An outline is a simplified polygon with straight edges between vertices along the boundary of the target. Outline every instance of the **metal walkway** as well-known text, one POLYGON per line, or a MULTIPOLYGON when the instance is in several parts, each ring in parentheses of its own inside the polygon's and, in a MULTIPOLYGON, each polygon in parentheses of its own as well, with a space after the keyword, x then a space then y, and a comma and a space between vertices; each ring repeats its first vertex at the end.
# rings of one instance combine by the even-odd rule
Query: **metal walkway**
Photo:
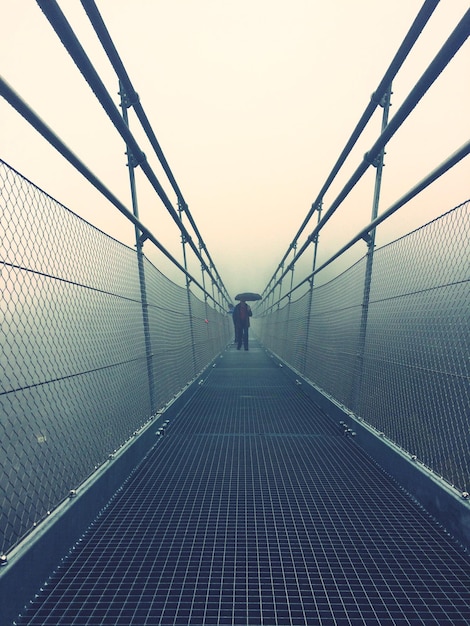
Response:
POLYGON ((249 626, 361 624, 456 625, 470 624, 470 571, 468 555, 443 529, 348 438, 254 342, 249 352, 228 349, 180 413, 169 421, 153 449, 126 482, 17 623, 23 625, 203 625, 228 624, 249 626))

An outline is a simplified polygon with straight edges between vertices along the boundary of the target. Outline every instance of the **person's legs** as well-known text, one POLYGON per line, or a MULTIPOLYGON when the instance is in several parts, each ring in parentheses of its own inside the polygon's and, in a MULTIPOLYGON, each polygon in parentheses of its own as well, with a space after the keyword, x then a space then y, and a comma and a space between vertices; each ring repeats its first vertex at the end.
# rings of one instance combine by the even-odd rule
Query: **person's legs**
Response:
POLYGON ((243 341, 244 349, 246 350, 250 349, 248 347, 248 327, 245 327, 243 330, 243 341))
POLYGON ((235 330, 237 349, 239 350, 241 349, 243 334, 243 329, 240 325, 236 325, 235 330))

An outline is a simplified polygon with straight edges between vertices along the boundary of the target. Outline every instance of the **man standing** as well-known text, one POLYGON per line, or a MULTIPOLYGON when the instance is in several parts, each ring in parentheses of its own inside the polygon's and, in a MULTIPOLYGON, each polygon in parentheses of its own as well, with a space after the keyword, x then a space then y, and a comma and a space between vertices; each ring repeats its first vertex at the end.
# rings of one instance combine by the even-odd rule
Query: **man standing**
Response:
POLYGON ((234 309, 233 314, 233 318, 235 329, 235 337, 238 351, 240 350, 243 343, 244 350, 248 351, 248 331, 250 324, 249 318, 253 315, 250 307, 245 301, 241 300, 234 309))

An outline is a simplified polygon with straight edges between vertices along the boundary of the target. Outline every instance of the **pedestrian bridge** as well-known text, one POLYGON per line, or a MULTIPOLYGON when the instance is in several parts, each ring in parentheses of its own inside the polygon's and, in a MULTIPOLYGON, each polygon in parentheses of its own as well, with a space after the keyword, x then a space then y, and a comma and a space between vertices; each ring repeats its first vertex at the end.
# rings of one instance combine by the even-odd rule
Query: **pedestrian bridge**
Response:
POLYGON ((83 220, 0 160, 1 198, 1 458, 1 623, 7 625, 182 625, 237 624, 249 626, 388 624, 470 625, 470 505, 469 254, 470 200, 442 209, 441 216, 380 248, 375 245, 375 233, 396 211, 406 211, 415 198, 469 154, 470 142, 465 143, 387 209, 378 213, 384 149, 468 37, 470 13, 466 14, 390 121, 388 117, 392 81, 429 19, 436 3, 425 2, 311 209, 253 309, 249 352, 235 350, 230 307, 233 303, 157 141, 118 54, 93 2, 82 2, 121 82, 121 116, 54 2, 38 2, 128 147, 131 196, 137 197, 133 169, 140 167, 182 233, 182 261, 177 260, 139 219, 137 212, 124 206, 5 82, 0 81, 1 93, 136 229, 136 247, 127 247, 83 220), (364 173, 375 169, 372 218, 349 244, 318 263, 319 233, 364 173), (325 193, 375 111, 382 114, 382 131, 336 199, 324 211, 325 193), (127 109, 136 112, 176 194, 175 209, 130 131, 127 109), (350 267, 324 279, 339 258, 359 245, 365 251, 350 267), (161 272, 156 254, 171 263, 182 279, 174 281, 161 272), (308 251, 314 252, 308 273, 296 274, 308 251), (202 269, 199 278, 191 271, 190 255, 202 269))

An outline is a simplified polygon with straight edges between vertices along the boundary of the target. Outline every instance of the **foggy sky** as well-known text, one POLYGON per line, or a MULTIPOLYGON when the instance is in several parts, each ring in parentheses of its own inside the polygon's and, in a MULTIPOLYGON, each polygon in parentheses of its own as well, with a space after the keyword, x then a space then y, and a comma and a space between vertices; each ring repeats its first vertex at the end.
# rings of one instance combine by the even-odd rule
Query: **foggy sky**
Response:
MULTIPOLYGON (((421 7, 421 0, 392 2, 338 0, 334 2, 260 0, 231 3, 219 0, 161 2, 146 0, 100 0, 96 2, 202 236, 230 293, 244 290, 261 291, 276 268, 421 7)), ((3 3, 0 45, 0 74, 106 185, 131 209, 124 144, 34 0, 17 0, 3 3)), ((468 41, 387 148, 380 208, 385 209, 465 142, 469 138, 470 54, 468 41)), ((73 211, 124 242, 133 245, 133 228, 4 101, 0 101, 0 157, 73 211)), ((454 207, 469 197, 469 158, 397 214, 377 237, 379 245, 454 207)), ((442 0, 393 87, 392 116, 467 9, 467 0, 442 0)), ((371 170, 321 235, 320 262, 370 222, 374 177, 371 170)), ((59 4, 118 105, 117 80, 78 0, 63 0, 59 4)), ((175 256, 181 261, 180 235, 141 173, 137 173, 140 218, 175 256)), ((324 199, 326 210, 380 132, 381 109, 349 160, 344 174, 324 199)), ((130 110, 130 125, 176 208, 176 200, 130 110)), ((197 277, 198 264, 191 268, 197 277)))

